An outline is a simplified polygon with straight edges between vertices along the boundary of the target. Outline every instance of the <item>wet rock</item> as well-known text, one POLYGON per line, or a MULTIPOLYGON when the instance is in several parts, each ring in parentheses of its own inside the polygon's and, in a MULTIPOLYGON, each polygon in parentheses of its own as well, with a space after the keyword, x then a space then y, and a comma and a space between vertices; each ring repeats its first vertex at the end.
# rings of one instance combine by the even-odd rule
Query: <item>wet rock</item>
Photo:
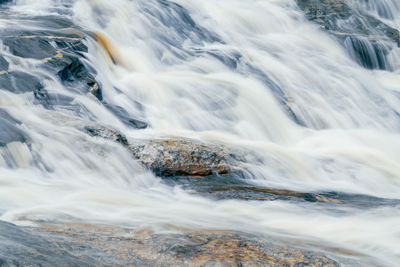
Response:
POLYGON ((177 137, 172 137, 168 139, 137 140, 133 143, 129 143, 126 137, 118 131, 110 128, 98 125, 93 125, 89 126, 85 126, 83 130, 91 136, 104 138, 120 143, 130 150, 134 157, 147 168, 153 171, 156 175, 165 177, 170 176, 202 177, 213 175, 226 175, 235 173, 239 173, 245 161, 241 153, 237 151, 233 152, 222 146, 210 143, 206 144, 199 141, 177 137))
POLYGON ((16 119, 10 115, 9 116, 8 112, 1 108, 0 109, 0 119, 3 119, 13 124, 21 124, 21 121, 20 121, 16 119))
POLYGON ((4 72, 8 71, 9 65, 8 61, 2 56, 0 54, 0 72, 4 72))
MULTIPOLYGON (((84 53, 88 51, 88 47, 84 44, 85 36, 81 33, 67 33, 73 30, 61 29, 56 32, 52 29, 39 31, 18 31, 6 30, 3 34, 11 36, 4 38, 3 42, 8 48, 12 54, 19 57, 40 60, 44 64, 41 66, 51 73, 57 75, 60 79, 62 83, 72 91, 79 93, 92 93, 97 99, 102 100, 101 85, 95 79, 96 71, 87 64, 84 57, 84 53)), ((62 22, 60 27, 65 24, 70 27, 71 23, 62 22)), ((11 72, 3 77, 9 79, 8 75, 15 75, 11 72)), ((36 19, 34 23, 40 23, 40 19, 36 19)), ((33 92, 34 85, 30 88, 33 92)), ((15 91, 17 89, 11 88, 15 91)))
POLYGON ((0 221, 0 266, 4 267, 25 266, 88 266, 86 262, 82 260, 78 257, 71 254, 67 250, 60 248, 57 244, 46 239, 38 235, 30 233, 15 225, 0 221))
POLYGON ((32 75, 25 72, 19 71, 12 71, 14 72, 4 73, 0 74, 0 89, 2 89, 15 93, 21 93, 32 92, 37 88, 41 86, 38 78, 32 75))
POLYGON ((20 37, 6 38, 3 43, 9 47, 11 53, 17 56, 26 58, 43 59, 56 54, 56 48, 51 45, 48 39, 42 39, 37 37, 33 38, 24 37, 20 37))
POLYGON ((386 42, 394 42, 397 47, 400 43, 400 35, 398 30, 373 17, 368 14, 362 13, 362 11, 350 6, 343 0, 297 0, 298 6, 304 11, 307 18, 312 21, 318 24, 323 28, 335 36, 348 49, 350 45, 354 45, 350 52, 352 57, 363 66, 370 69, 390 69, 391 67, 386 62, 386 55, 390 52, 391 46, 386 42), (364 38, 363 45, 360 46, 360 38, 364 38), (364 46, 371 46, 368 49, 364 46), (373 56, 377 60, 374 62, 373 56), (347 39, 347 47, 345 44, 347 39))
POLYGON ((355 35, 376 36, 376 34, 380 35, 384 35, 398 44, 400 36, 398 30, 367 14, 361 13, 361 11, 352 8, 343 0, 297 0, 298 5, 305 13, 307 18, 317 23, 327 30, 339 36, 342 35, 355 35), (346 20, 347 25, 341 25, 342 20, 346 20))
POLYGON ((131 117, 127 111, 123 108, 119 106, 108 104, 104 103, 105 106, 121 120, 121 122, 122 122, 128 126, 138 129, 144 129, 148 127, 148 124, 145 122, 141 120, 134 118, 131 117))
POLYGON ((27 138, 26 134, 11 122, 3 118, 0 118, 0 147, 7 145, 8 143, 15 142, 26 142, 27 138))
POLYGON ((63 83, 64 84, 75 89, 79 88, 79 89, 84 91, 88 91, 94 95, 98 100, 102 101, 103 99, 101 90, 99 85, 96 81, 94 77, 90 74, 88 68, 84 65, 80 59, 73 58, 70 64, 67 65, 60 71, 57 74, 63 83))
POLYGON ((84 260, 90 265, 98 261, 107 266, 125 266, 129 265, 136 266, 340 266, 338 262, 319 252, 315 252, 310 249, 300 249, 293 245, 271 237, 261 237, 234 231, 220 231, 187 229, 172 227, 164 233, 155 233, 150 229, 135 230, 103 225, 97 225, 70 223, 68 224, 51 224, 43 225, 38 229, 33 229, 61 249, 84 260))
POLYGON ((120 143, 125 146, 129 145, 127 138, 118 131, 105 127, 97 125, 93 125, 89 126, 85 126, 82 130, 94 137, 99 137, 110 140, 120 143))
MULTIPOLYGON (((202 179, 192 179, 185 177, 165 177, 163 181, 172 186, 177 185, 181 186, 182 188, 203 196, 219 200, 224 199, 256 200, 259 201, 274 201, 278 200, 283 201, 293 201, 297 202, 302 201, 324 203, 342 204, 344 197, 331 193, 301 192, 292 190, 272 188, 268 188, 257 186, 247 183, 245 177, 238 175, 226 175, 222 177, 212 176, 205 177, 202 179)), ((352 202, 346 199, 347 204, 352 202)))
POLYGON ((349 53, 351 57, 361 65, 366 68, 371 69, 388 69, 389 64, 386 59, 386 55, 390 49, 382 45, 375 45, 368 40, 367 38, 363 37, 354 36, 350 36, 345 39, 344 44, 345 47, 349 53))
POLYGON ((234 155, 224 147, 212 144, 207 144, 194 140, 179 138, 172 138, 170 139, 164 139, 144 141, 140 143, 132 144, 128 146, 131 151, 134 155, 143 165, 152 170, 156 175, 163 176, 196 176, 225 175, 239 171, 242 159, 237 155, 234 155))

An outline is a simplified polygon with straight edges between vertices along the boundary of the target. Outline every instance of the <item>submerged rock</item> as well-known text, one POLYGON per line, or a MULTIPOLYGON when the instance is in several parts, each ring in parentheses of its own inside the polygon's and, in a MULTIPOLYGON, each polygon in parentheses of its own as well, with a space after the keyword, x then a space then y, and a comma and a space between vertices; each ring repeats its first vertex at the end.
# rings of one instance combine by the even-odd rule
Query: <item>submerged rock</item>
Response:
MULTIPOLYGON (((25 143, 28 139, 25 133, 16 126, 10 121, 6 119, 0 117, 0 147, 7 145, 9 143, 16 142, 20 142, 25 143)), ((1 116, 1 111, 0 114, 1 116)))
POLYGON ((111 111, 115 116, 119 118, 119 120, 125 124, 125 125, 138 129, 144 129, 148 127, 148 123, 147 123, 140 119, 134 118, 133 117, 129 115, 128 111, 123 108, 119 106, 105 103, 103 103, 107 109, 111 111))
POLYGON ((4 72, 8 71, 9 65, 8 61, 1 55, 0 56, 0 72, 4 72))
POLYGON ((0 88, 15 93, 22 93, 31 92, 35 91, 35 89, 41 86, 38 78, 28 73, 21 71, 13 71, 11 72, 7 72, 0 74, 0 88))

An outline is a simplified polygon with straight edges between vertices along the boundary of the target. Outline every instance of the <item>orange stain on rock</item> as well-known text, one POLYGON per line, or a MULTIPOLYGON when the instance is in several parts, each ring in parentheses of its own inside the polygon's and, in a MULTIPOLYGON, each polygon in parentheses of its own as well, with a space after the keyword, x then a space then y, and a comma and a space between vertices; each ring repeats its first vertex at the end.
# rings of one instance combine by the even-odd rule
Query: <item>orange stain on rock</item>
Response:
POLYGON ((113 62, 114 64, 118 63, 115 50, 109 40, 103 35, 95 32, 94 34, 97 40, 97 41, 107 53, 113 62))

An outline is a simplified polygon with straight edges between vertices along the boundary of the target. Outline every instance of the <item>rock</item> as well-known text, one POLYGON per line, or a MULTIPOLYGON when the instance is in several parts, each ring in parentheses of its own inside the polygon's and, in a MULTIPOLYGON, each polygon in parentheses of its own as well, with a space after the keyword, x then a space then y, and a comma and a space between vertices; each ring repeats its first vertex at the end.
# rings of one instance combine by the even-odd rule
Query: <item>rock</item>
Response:
POLYGON ((206 144, 195 140, 177 137, 171 137, 167 139, 137 140, 133 143, 129 143, 126 137, 118 131, 113 129, 98 125, 85 126, 82 130, 92 136, 111 140, 120 143, 132 152, 131 153, 147 168, 151 170, 158 176, 172 176, 201 177, 213 175, 227 175, 239 172, 244 162, 244 158, 238 153, 235 155, 224 146, 213 144, 206 144))
POLYGON ((58 248, 56 244, 36 234, 32 233, 17 226, 12 224, 0 221, 0 266, 4 267, 25 266, 86 266, 87 263, 76 256, 71 255, 67 250, 58 248))
POLYGON ((57 55, 56 48, 51 45, 50 42, 51 39, 43 38, 38 37, 40 36, 19 36, 15 37, 4 38, 3 44, 9 47, 10 52, 16 56, 26 58, 43 59, 53 55, 57 55))
POLYGON ((81 60, 76 58, 72 58, 70 63, 57 73, 63 84, 69 87, 73 87, 80 90, 84 92, 87 91, 93 94, 98 100, 102 101, 103 99, 101 90, 98 84, 93 76, 89 72, 88 68, 83 64, 81 60))
POLYGON ((386 55, 391 51, 391 46, 387 43, 392 41, 398 46, 400 43, 400 35, 398 30, 390 26, 368 14, 362 13, 362 11, 351 7, 343 0, 296 0, 299 7, 304 11, 307 18, 312 21, 320 25, 324 29, 335 36, 348 49, 350 45, 354 44, 352 51, 354 59, 363 66, 370 69, 390 69, 391 67, 387 64, 386 55), (368 45, 360 46, 360 42, 368 43, 368 45), (374 63, 374 56, 376 59, 374 63))
POLYGON ((9 65, 8 61, 1 55, 0 56, 0 73, 2 72, 6 72, 8 71, 9 65))
MULTIPOLYGON (((61 28, 56 31, 52 28, 37 31, 15 30, 7 29, 3 33, 6 37, 3 41, 4 45, 8 47, 11 53, 16 56, 23 58, 36 59, 42 61, 42 67, 51 73, 58 76, 63 84, 72 91, 79 93, 93 93, 101 102, 102 98, 101 85, 95 80, 96 71, 87 65, 84 59, 84 54, 89 50, 84 43, 85 38, 83 33, 77 32, 72 34, 71 23, 65 22, 60 19, 62 22, 49 20, 42 23, 54 23, 56 28, 61 28), (62 28, 64 26, 69 28, 62 28)), ((35 85, 31 83, 31 87, 6 86, 9 90, 18 93, 22 92, 33 91, 35 85)), ((16 72, 9 72, 3 76, 3 81, 0 83, 5 84, 4 80, 8 80, 14 76, 16 72)), ((41 18, 36 18, 34 23, 40 24, 41 18)), ((41 98, 37 99, 38 103, 43 100, 43 94, 41 98)), ((0 58, 1 66, 4 63, 0 58)), ((39 80, 39 77, 34 78, 39 80)))
MULTIPOLYGON (((149 229, 136 230, 113 226, 73 223, 57 224, 43 224, 38 228, 30 230, 54 245, 48 248, 53 253, 59 251, 71 257, 79 257, 88 266, 96 265, 99 261, 103 266, 332 266, 340 266, 338 262, 320 252, 316 252, 311 249, 301 249, 288 242, 271 237, 259 236, 233 231, 199 230, 173 227, 169 226, 166 232, 157 233, 149 229)), ((68 260, 64 260, 65 264, 69 264, 68 260)), ((37 247, 33 243, 31 248, 37 247)), ((357 254, 349 251, 348 254, 357 254)), ((60 259, 66 258, 63 255, 60 259)))
POLYGON ((95 137, 99 137, 117 142, 127 147, 129 145, 128 141, 125 136, 120 133, 119 131, 115 130, 105 127, 97 125, 92 125, 90 126, 86 126, 83 128, 83 132, 84 131, 90 135, 95 137))
POLYGON ((0 147, 3 147, 12 142, 21 142, 23 143, 29 140, 28 136, 16 125, 18 125, 22 123, 18 120, 9 115, 5 110, 0 108, 0 147))
POLYGON ((398 30, 367 14, 361 13, 361 11, 352 8, 343 0, 296 0, 298 5, 305 13, 308 19, 317 23, 325 29, 338 36, 361 35, 373 38, 380 34, 381 40, 383 35, 399 44, 400 36, 398 30), (341 20, 348 20, 348 25, 341 25, 341 20))
POLYGON ((128 147, 134 155, 143 165, 152 170, 156 175, 163 176, 198 176, 221 175, 227 175, 239 171, 241 158, 233 154, 224 147, 212 144, 207 144, 193 140, 173 137, 169 139, 164 139, 144 141, 128 146, 128 147))
POLYGON ((122 122, 126 125, 137 129, 144 129, 148 127, 148 123, 147 123, 142 120, 131 117, 128 112, 123 108, 119 106, 105 103, 103 103, 108 109, 109 110, 122 122))
POLYGON ((41 86, 38 78, 32 75, 22 71, 14 71, 12 72, 0 73, 0 89, 2 89, 19 94, 21 93, 32 92, 37 88, 41 86))
POLYGON ((366 68, 371 69, 387 69, 388 63, 386 57, 388 50, 386 47, 379 45, 374 44, 370 42, 367 38, 358 36, 349 36, 344 40, 344 45, 347 50, 352 58, 361 65, 366 68))
POLYGON ((1 107, 0 110, 0 118, 5 120, 13 124, 21 124, 21 121, 18 120, 9 115, 6 110, 2 109, 1 107))
POLYGON ((26 142, 28 139, 25 133, 16 126, 11 122, 3 118, 0 118, 0 147, 7 145, 8 143, 15 142, 26 142))

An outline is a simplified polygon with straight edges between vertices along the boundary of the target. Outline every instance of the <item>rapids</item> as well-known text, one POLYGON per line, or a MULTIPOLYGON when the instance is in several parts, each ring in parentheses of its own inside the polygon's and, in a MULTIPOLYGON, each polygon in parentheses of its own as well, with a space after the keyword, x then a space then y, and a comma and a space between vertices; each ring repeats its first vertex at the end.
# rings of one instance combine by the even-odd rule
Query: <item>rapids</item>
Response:
MULTIPOLYGON (((354 251, 380 265, 396 266, 400 261, 400 48, 392 41, 385 41, 385 65, 380 69, 378 57, 367 37, 356 37, 371 61, 369 69, 355 57, 355 39, 346 39, 343 45, 336 37, 307 19, 295 0, 112 0, 17 0, 0 5, 0 76, 23 73, 28 76, 9 78, 10 86, 0 77, 0 211, 0 219, 20 225, 34 225, 36 220, 79 221, 136 227, 161 227, 166 224, 199 229, 227 229, 262 235, 267 234, 304 240, 318 247, 336 247, 354 251), (129 140, 179 136, 253 151, 256 157, 248 157, 247 170, 238 180, 256 187, 282 189, 303 192, 322 192, 334 194, 339 202, 327 203, 286 200, 264 201, 232 199, 215 199, 194 193, 195 187, 187 188, 178 183, 169 183, 145 169, 118 143, 89 136, 79 129, 88 122, 111 126, 123 133, 129 140), (43 65, 43 57, 24 58, 12 51, 5 39, 20 31, 47 33, 49 28, 84 33, 87 51, 78 52, 84 57, 83 61, 101 87, 101 96, 85 92, 61 81, 58 76, 43 65), (40 103, 32 90, 6 89, 28 87, 37 80, 44 90, 57 96, 57 100, 47 105, 40 103), (132 127, 123 120, 127 117, 131 118, 144 127, 132 127), (119 106, 121 112, 114 112, 106 106, 119 106)), ((345 0, 353 10, 367 14, 400 31, 400 3, 396 0, 345 0)))

